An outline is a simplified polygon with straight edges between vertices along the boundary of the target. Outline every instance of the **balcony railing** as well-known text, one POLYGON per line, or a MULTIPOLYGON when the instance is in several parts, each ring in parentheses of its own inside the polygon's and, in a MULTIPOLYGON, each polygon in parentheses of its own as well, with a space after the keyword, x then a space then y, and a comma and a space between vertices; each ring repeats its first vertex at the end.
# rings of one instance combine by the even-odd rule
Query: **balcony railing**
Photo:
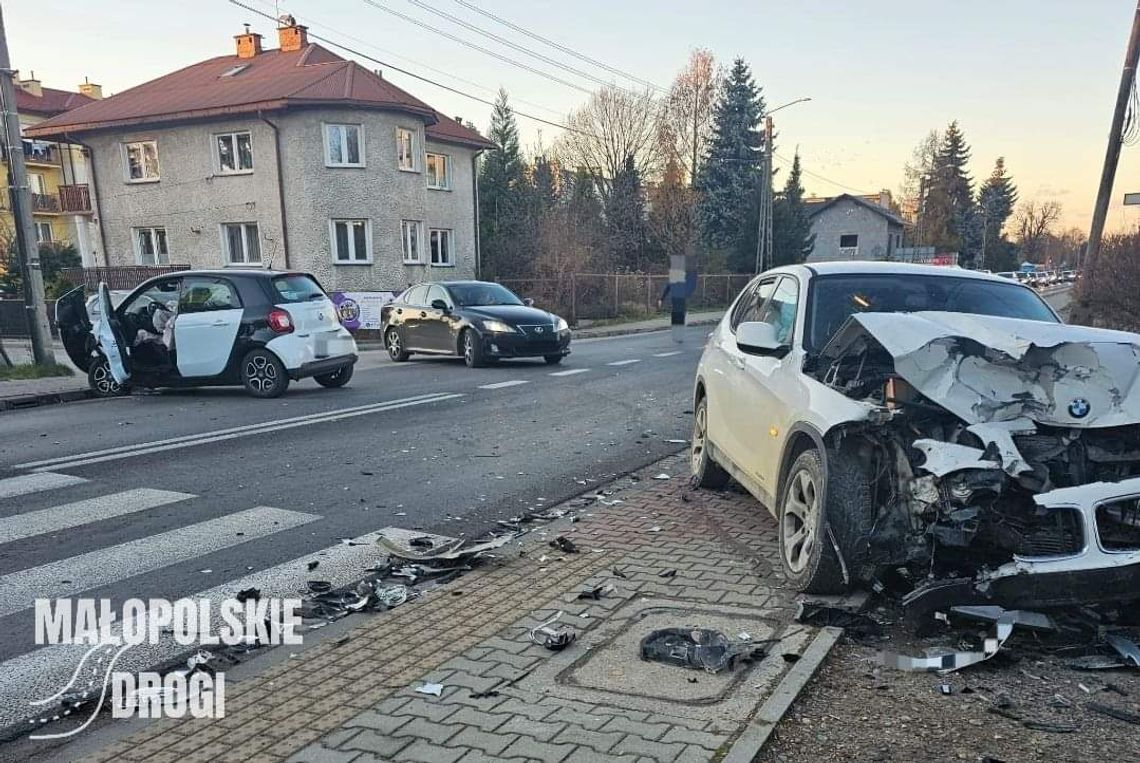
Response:
POLYGON ((57 213, 61 212, 60 199, 53 195, 31 193, 32 209, 34 213, 57 213))
POLYGON ((76 184, 72 185, 62 185, 58 186, 60 207, 63 212, 78 213, 88 213, 92 212, 90 192, 88 184, 76 184))

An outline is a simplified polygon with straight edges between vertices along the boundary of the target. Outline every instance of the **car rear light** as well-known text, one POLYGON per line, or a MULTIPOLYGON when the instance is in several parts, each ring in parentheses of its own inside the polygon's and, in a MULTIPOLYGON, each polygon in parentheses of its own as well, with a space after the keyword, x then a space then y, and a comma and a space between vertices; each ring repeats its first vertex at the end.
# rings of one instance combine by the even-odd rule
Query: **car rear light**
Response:
POLYGON ((269 312, 267 319, 268 324, 271 330, 280 334, 290 333, 294 331, 294 325, 290 315, 287 311, 277 308, 269 312))

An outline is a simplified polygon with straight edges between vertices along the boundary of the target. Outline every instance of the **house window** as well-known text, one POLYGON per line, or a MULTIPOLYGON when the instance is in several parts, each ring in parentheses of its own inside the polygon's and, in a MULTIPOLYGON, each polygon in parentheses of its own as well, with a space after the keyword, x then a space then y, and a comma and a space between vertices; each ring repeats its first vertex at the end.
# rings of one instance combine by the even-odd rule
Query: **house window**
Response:
POLYGON ((429 153, 426 156, 426 165, 427 187, 431 189, 447 190, 451 188, 450 165, 450 157, 446 155, 429 153))
POLYGON ((333 167, 361 167, 365 166, 362 136, 363 130, 361 125, 347 124, 325 124, 325 158, 326 166, 333 167))
POLYGON ((49 243, 55 240, 51 224, 50 222, 35 222, 34 224, 37 243, 49 243))
POLYGON ((158 181, 160 177, 157 142, 152 140, 128 143, 124 144, 125 173, 127 182, 145 182, 158 181))
POLYGON ((253 166, 251 133, 247 131, 215 135, 216 145, 217 171, 221 174, 241 173, 252 172, 253 166))
POLYGON ((858 244, 858 234, 844 234, 840 236, 839 248, 857 248, 858 244))
POLYGON ((223 240, 228 264, 261 264, 261 255, 258 224, 254 223, 228 223, 222 225, 223 240))
POLYGON ((29 188, 32 194, 46 195, 46 183, 43 175, 39 173, 28 173, 27 175, 29 188))
POLYGON ((415 136, 415 131, 404 128, 397 128, 397 139, 398 169, 405 171, 416 171, 415 136))
POLYGON ((444 229, 431 229, 429 235, 431 265, 436 266, 442 266, 449 267, 454 265, 452 257, 452 231, 444 229))
POLYGON ((371 262, 371 222, 367 220, 333 220, 330 225, 331 245, 334 262, 338 264, 367 264, 371 262))
POLYGON ((405 264, 423 264, 420 248, 420 240, 422 236, 422 223, 418 221, 403 220, 401 224, 403 259, 405 264))
POLYGON ((166 229, 162 227, 133 228, 137 262, 141 265, 162 265, 169 264, 169 254, 166 229))

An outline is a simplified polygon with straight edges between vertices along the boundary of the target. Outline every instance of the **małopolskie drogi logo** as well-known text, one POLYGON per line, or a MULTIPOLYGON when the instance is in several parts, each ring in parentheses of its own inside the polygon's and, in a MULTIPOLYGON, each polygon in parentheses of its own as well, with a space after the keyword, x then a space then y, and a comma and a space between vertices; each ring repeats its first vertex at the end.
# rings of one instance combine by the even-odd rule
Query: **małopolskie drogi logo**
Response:
POLYGON ((75 714, 77 709, 90 705, 90 715, 79 727, 56 733, 33 732, 31 739, 56 739, 74 736, 92 723, 110 694, 112 718, 194 717, 211 718, 225 717, 225 674, 209 665, 215 655, 202 649, 188 659, 186 668, 165 673, 115 669, 125 652, 139 645, 162 646, 174 654, 192 646, 253 647, 301 644, 301 599, 225 599, 216 604, 211 599, 127 599, 117 613, 109 599, 65 598, 35 600, 35 641, 37 645, 76 645, 88 647, 69 679, 54 695, 29 703, 35 707, 61 707, 29 722, 37 728, 75 714))

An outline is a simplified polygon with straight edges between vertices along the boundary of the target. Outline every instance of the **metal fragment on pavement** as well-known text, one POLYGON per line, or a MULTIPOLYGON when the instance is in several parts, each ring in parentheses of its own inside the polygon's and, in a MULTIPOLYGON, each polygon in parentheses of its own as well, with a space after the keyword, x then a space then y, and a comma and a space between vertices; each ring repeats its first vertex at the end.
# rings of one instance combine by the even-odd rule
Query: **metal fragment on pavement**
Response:
POLYGON ((691 669, 699 669, 713 674, 734 669, 738 662, 764 657, 764 650, 753 643, 734 643, 721 632, 709 629, 695 628, 665 628, 652 631, 642 638, 639 647, 640 659, 691 669))
POLYGON ((671 479, 670 475, 663 473, 658 474, 654 475, 653 479, 658 480, 666 480, 671 479))
POLYGON ((440 697, 444 688, 442 684, 434 683, 424 683, 415 689, 415 692, 422 694, 440 697))
POLYGON ((1129 664, 1134 667, 1140 667, 1140 647, 1133 641, 1119 634, 1111 633, 1105 636, 1106 643, 1112 648, 1129 664))
POLYGON ((578 634, 571 626, 563 624, 556 627, 551 627, 564 615, 563 611, 559 610, 552 617, 529 630, 528 635, 529 640, 552 651, 562 651, 576 640, 578 634))

